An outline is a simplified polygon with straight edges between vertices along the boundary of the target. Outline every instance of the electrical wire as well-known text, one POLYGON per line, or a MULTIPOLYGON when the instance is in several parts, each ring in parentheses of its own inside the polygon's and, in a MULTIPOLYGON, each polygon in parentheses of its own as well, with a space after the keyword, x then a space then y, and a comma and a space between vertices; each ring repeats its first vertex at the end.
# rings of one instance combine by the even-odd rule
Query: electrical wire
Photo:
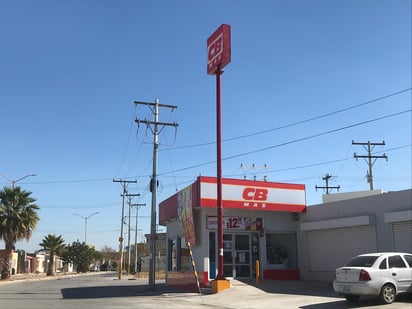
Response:
POLYGON ((120 164, 120 165, 116 174, 117 175, 119 174, 124 162, 126 155, 130 142, 130 138, 132 130, 134 124, 134 120, 136 117, 137 108, 135 104, 134 115, 130 125, 128 135, 126 144, 122 157, 120 164))
MULTIPOLYGON (((309 136, 282 143, 250 151, 243 153, 225 157, 221 160, 225 161, 240 157, 249 155, 257 153, 288 145, 322 136, 329 134, 334 133, 351 128, 363 125, 396 116, 407 113, 411 113, 412 109, 407 110, 379 117, 361 122, 339 128, 327 131, 309 136)), ((175 170, 174 173, 208 165, 213 164, 216 162, 215 160, 206 162, 183 168, 175 170)), ((170 174, 170 172, 165 172, 158 175, 170 174)))
MULTIPOLYGON (((270 129, 265 130, 243 135, 221 140, 224 142, 250 137, 267 133, 291 127, 310 122, 341 113, 373 103, 395 96, 412 90, 412 88, 407 88, 378 98, 371 100, 355 105, 318 116, 299 121, 289 124, 270 129)), ((208 142, 189 145, 170 148, 168 150, 177 150, 198 147, 215 144, 217 142, 213 141, 214 142, 208 142)))
MULTIPOLYGON (((282 143, 238 154, 226 157, 221 160, 225 161, 230 160, 236 158, 253 154, 288 145, 307 140, 344 130, 378 121, 403 114, 411 112, 411 109, 387 115, 364 121, 324 132, 305 137, 282 143)), ((93 178, 95 179, 71 180, 60 180, 54 181, 34 182, 30 182, 30 184, 51 184, 80 183, 89 182, 108 181, 112 181, 112 178, 93 178)), ((201 163, 171 171, 160 173, 157 175, 162 176, 167 175, 200 167, 206 166, 211 164, 215 164, 216 160, 212 160, 207 162, 201 163)), ((362 104, 367 104, 371 102, 375 102, 381 98, 363 103, 362 104)), ((403 92, 410 90, 411 88, 405 90, 395 93, 397 94, 403 92)), ((391 94, 382 98, 386 98, 395 94, 391 94)), ((127 178, 136 178, 137 176, 131 177, 124 177, 127 178)), ((177 149, 175 148, 169 148, 172 149, 177 149)), ((141 177, 146 177, 144 176, 138 176, 141 177)), ((320 118, 320 116, 316 118, 320 118)))

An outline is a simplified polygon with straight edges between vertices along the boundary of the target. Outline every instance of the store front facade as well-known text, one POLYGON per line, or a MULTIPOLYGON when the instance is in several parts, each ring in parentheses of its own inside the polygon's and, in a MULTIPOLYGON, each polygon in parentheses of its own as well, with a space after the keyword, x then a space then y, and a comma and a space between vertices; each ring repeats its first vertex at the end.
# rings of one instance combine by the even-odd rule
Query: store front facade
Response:
MULTIPOLYGON (((225 278, 254 278, 256 274, 256 265, 259 265, 259 272, 265 279, 299 279, 297 248, 297 220, 301 212, 305 212, 305 185, 229 179, 223 179, 222 189, 223 193, 223 264, 225 278)), ((216 179, 211 177, 199 177, 196 182, 161 203, 159 207, 159 223, 167 227, 167 235, 169 243, 167 254, 169 258, 167 278, 168 284, 176 282, 193 282, 193 268, 189 250, 191 249, 200 283, 205 284, 217 276, 219 250, 217 244, 216 179)))

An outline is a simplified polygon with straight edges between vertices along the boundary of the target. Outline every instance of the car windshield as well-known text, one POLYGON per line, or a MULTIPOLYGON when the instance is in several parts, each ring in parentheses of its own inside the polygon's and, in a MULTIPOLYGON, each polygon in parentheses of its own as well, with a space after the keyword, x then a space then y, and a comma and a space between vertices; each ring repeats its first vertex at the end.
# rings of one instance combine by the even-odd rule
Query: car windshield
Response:
POLYGON ((371 267, 374 263, 377 260, 378 256, 357 256, 347 263, 346 266, 357 267, 371 267))

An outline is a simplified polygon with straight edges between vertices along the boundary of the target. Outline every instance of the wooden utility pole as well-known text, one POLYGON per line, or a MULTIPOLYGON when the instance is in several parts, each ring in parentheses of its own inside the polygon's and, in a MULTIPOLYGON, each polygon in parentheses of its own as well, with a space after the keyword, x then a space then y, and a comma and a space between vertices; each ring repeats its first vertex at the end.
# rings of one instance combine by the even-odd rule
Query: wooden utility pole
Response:
POLYGON ((352 145, 363 145, 368 154, 366 155, 358 155, 354 152, 354 157, 357 161, 359 157, 360 158, 364 158, 368 165, 369 169, 367 172, 367 181, 370 185, 370 189, 371 191, 374 189, 373 184, 373 179, 372 168, 377 159, 382 158, 386 159, 387 162, 388 158, 385 154, 379 156, 375 155, 372 155, 372 152, 375 147, 375 146, 379 145, 381 146, 385 145, 385 142, 379 143, 371 143, 369 140, 366 144, 366 142, 356 142, 352 141, 352 145))
POLYGON ((117 179, 119 180, 113 179, 113 182, 116 182, 121 183, 123 189, 122 198, 122 206, 121 221, 121 225, 119 241, 119 254, 120 256, 118 268, 118 279, 122 279, 123 249, 123 236, 124 216, 125 197, 127 196, 127 184, 132 183, 137 183, 137 180, 131 180, 117 179))
POLYGON ((139 207, 142 206, 146 206, 146 203, 135 203, 137 204, 133 204, 129 205, 132 207, 136 207, 135 226, 135 242, 134 249, 135 257, 134 261, 135 269, 134 267, 135 273, 138 273, 138 251, 137 247, 138 243, 138 215, 139 207))
POLYGON ((321 179, 325 181, 326 185, 327 186, 315 186, 316 192, 318 188, 319 189, 324 189, 326 190, 326 194, 329 194, 329 190, 333 189, 337 189, 339 192, 340 186, 335 186, 333 187, 329 186, 329 179, 334 177, 328 174, 327 174, 321 179))
POLYGON ((129 197, 128 206, 129 206, 128 213, 128 247, 127 252, 128 256, 127 265, 127 275, 130 275, 131 255, 130 252, 130 244, 131 234, 130 236, 131 228, 131 217, 132 197, 136 196, 140 196, 140 194, 126 194, 127 197, 129 197))
POLYGON ((139 125, 142 123, 146 124, 147 126, 151 128, 154 138, 153 145, 154 143, 153 156, 153 163, 152 176, 150 185, 150 189, 152 194, 151 213, 151 224, 150 241, 151 251, 149 273, 149 288, 154 291, 155 287, 155 273, 156 243, 156 239, 157 235, 156 230, 156 210, 157 204, 156 199, 157 183, 158 185, 157 176, 157 162, 159 142, 158 140, 159 130, 159 125, 164 127, 169 126, 178 127, 178 123, 159 122, 159 107, 174 109, 178 107, 171 105, 160 104, 157 98, 154 103, 143 102, 135 101, 135 105, 144 105, 149 106, 154 114, 154 122, 146 119, 143 120, 136 118, 135 122, 139 125))

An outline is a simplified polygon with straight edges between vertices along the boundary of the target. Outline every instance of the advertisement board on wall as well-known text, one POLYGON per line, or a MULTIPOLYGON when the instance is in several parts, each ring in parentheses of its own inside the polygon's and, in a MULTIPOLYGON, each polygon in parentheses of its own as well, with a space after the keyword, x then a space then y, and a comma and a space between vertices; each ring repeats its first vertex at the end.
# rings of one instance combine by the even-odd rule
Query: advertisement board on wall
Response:
MULTIPOLYGON (((222 221, 223 229, 232 230, 258 231, 263 230, 263 222, 262 218, 243 217, 239 216, 224 216, 222 221)), ((207 216, 206 221, 207 219, 206 225, 208 229, 217 229, 217 216, 207 216)))

